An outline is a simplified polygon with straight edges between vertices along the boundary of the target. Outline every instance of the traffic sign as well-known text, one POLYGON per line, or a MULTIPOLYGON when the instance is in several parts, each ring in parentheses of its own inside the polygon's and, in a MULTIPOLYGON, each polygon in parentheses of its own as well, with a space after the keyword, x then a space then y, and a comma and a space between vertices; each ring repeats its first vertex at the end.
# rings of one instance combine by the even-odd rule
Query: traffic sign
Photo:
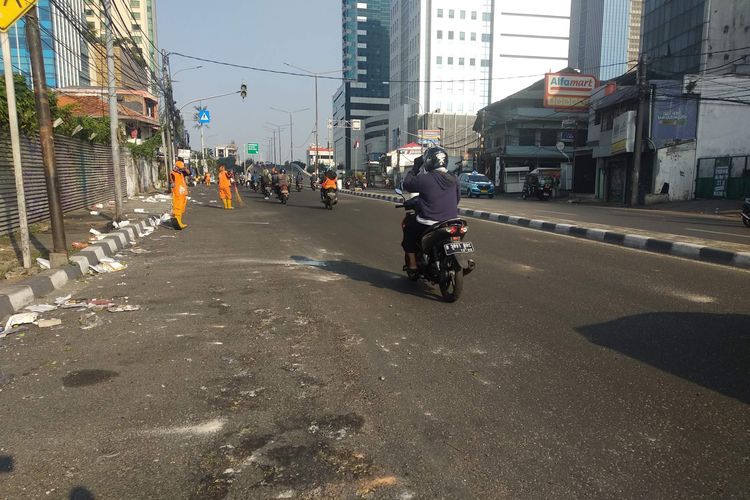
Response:
POLYGON ((247 154, 259 154, 259 144, 257 143, 248 143, 247 146, 247 154))
POLYGON ((209 124, 211 120, 209 111, 205 109, 204 109, 199 112, 198 123, 201 124, 209 124))
POLYGON ((5 32, 24 15, 36 4, 36 0, 4 0, 0 6, 0 31, 5 32))

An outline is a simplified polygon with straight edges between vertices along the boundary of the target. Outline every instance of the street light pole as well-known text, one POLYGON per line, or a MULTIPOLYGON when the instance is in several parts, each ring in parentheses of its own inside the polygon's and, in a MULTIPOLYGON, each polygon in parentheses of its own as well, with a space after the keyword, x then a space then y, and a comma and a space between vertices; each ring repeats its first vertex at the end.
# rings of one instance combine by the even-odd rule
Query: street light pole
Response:
POLYGON ((290 111, 272 107, 270 109, 284 113, 289 113, 290 141, 290 161, 289 159, 290 166, 293 159, 293 124, 292 115, 300 112, 309 110, 309 108, 304 108, 294 111, 290 111))

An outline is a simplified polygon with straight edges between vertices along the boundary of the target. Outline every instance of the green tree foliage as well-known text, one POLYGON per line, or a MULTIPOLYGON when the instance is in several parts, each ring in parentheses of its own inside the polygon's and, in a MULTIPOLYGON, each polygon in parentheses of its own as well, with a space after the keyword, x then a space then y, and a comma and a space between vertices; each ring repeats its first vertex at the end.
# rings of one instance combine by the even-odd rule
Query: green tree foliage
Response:
POLYGON ((137 144, 126 142, 125 145, 130 151, 134 158, 139 158, 148 160, 155 159, 159 148, 163 145, 160 133, 157 134, 139 144, 137 144))
MULTIPOLYGON (((53 92, 49 92, 49 103, 53 121, 59 118, 63 120, 62 124, 55 129, 55 134, 71 136, 78 126, 82 127, 75 136, 88 140, 94 134, 93 142, 104 143, 109 143, 110 138, 108 117, 74 116, 72 106, 58 106, 57 97, 53 92)), ((19 127, 22 134, 31 135, 38 133, 39 128, 36 113, 34 94, 24 77, 20 75, 14 75, 14 79, 19 127)), ((4 85, 0 85, 0 130, 9 130, 7 95, 4 85)))

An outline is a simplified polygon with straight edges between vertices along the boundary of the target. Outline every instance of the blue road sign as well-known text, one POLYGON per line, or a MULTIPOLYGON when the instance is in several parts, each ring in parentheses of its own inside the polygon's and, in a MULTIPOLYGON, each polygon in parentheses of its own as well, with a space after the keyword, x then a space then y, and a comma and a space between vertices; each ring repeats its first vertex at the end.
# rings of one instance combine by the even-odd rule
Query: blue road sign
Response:
POLYGON ((201 124, 209 124, 211 120, 210 117, 210 112, 207 110, 201 110, 199 113, 198 122, 201 124))

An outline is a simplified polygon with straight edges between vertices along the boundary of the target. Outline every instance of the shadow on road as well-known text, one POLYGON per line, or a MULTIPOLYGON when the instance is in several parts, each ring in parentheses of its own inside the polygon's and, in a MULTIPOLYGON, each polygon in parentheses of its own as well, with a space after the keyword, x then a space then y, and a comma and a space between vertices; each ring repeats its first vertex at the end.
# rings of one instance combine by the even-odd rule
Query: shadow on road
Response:
POLYGON ((95 496, 88 489, 84 487, 79 486, 72 489, 69 495, 69 500, 94 500, 95 496))
POLYGON ((745 403, 750 403, 750 316, 737 314, 679 313, 646 313, 622 318, 604 323, 577 328, 590 342, 622 353, 630 357, 745 403))
POLYGON ((438 301, 442 298, 427 285, 423 283, 414 283, 407 280, 405 276, 387 271, 370 267, 348 260, 317 261, 308 257, 300 256, 291 256, 292 260, 305 263, 315 262, 320 270, 343 276, 356 281, 364 282, 376 287, 414 296, 438 301))
POLYGON ((12 456, 4 455, 0 455, 0 473, 9 473, 13 472, 14 468, 14 461, 12 456))

